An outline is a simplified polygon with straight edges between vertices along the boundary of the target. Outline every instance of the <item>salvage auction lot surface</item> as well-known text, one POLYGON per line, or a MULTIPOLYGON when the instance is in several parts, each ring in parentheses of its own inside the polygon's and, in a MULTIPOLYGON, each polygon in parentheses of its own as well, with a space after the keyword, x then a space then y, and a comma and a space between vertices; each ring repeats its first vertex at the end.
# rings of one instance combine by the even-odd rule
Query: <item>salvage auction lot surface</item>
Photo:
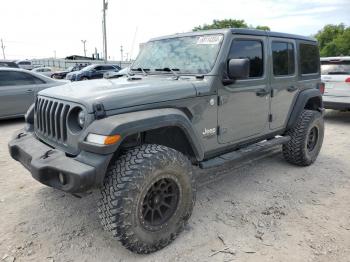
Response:
POLYGON ((206 172, 206 175, 220 177, 198 188, 197 203, 187 228, 172 244, 160 251, 150 255, 136 255, 126 250, 106 232, 100 226, 95 207, 95 193, 79 198, 44 186, 35 181, 23 167, 8 156, 7 143, 13 132, 23 126, 23 120, 1 121, 0 127, 0 261, 60 261, 249 261, 350 261, 350 113, 331 111, 326 114, 326 130, 324 144, 317 162, 312 166, 305 168, 292 166, 283 160, 281 153, 270 153, 267 157, 240 165, 230 166, 224 169, 206 172))

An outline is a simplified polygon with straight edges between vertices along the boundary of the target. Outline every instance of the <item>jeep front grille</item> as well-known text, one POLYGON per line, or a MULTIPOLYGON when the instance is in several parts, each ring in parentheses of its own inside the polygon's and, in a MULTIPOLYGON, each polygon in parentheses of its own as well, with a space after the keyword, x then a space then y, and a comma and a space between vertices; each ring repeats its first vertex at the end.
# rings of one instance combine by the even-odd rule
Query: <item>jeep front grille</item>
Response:
POLYGON ((36 125, 35 132, 42 136, 46 137, 51 140, 55 142, 64 144, 67 140, 67 127, 66 123, 67 117, 70 107, 71 106, 61 101, 46 98, 42 97, 38 97, 35 108, 35 123, 36 125))

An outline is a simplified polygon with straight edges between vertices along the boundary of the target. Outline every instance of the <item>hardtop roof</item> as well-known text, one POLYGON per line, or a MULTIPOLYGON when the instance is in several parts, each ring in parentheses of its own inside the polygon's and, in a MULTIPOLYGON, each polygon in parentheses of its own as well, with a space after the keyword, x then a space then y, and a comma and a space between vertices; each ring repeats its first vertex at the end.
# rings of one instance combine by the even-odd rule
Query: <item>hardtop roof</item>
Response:
POLYGON ((253 35, 260 36, 268 36, 272 37, 285 38, 302 40, 317 43, 317 41, 315 38, 304 36, 292 34, 276 32, 267 31, 263 30, 252 29, 240 28, 228 28, 226 29, 219 29, 207 30, 190 32, 184 33, 180 33, 166 36, 158 37, 150 39, 150 41, 154 41, 163 39, 180 37, 185 36, 191 36, 209 34, 226 34, 230 32, 233 34, 253 35))

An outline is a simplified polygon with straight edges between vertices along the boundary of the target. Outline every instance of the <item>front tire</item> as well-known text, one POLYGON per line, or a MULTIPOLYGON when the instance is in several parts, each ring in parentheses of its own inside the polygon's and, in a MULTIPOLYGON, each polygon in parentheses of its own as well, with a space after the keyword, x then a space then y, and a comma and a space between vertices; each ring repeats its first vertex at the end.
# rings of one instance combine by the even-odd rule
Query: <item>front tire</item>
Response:
POLYGON ((190 161, 181 153, 161 145, 143 145, 127 151, 117 159, 112 161, 108 169, 101 192, 101 197, 98 205, 99 215, 103 226, 128 249, 137 253, 148 253, 156 251, 166 246, 176 238, 178 234, 182 231, 192 212, 195 200, 195 185, 190 161))
POLYGON ((286 133, 292 138, 289 142, 283 145, 283 155, 286 160, 290 163, 301 166, 308 166, 312 164, 316 159, 319 153, 322 146, 324 135, 324 123, 323 118, 320 112, 311 110, 303 110, 295 126, 290 130, 286 133))

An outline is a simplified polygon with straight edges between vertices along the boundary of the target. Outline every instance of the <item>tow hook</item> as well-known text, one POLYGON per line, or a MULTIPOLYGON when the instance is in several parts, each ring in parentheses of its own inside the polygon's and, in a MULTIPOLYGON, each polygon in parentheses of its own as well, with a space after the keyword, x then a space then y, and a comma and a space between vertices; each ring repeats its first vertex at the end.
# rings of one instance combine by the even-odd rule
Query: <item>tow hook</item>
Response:
POLYGON ((46 159, 55 152, 54 151, 54 150, 51 149, 47 151, 44 153, 44 156, 43 154, 41 158, 44 159, 46 159))
POLYGON ((19 139, 27 135, 28 134, 22 132, 18 134, 16 138, 19 139))

